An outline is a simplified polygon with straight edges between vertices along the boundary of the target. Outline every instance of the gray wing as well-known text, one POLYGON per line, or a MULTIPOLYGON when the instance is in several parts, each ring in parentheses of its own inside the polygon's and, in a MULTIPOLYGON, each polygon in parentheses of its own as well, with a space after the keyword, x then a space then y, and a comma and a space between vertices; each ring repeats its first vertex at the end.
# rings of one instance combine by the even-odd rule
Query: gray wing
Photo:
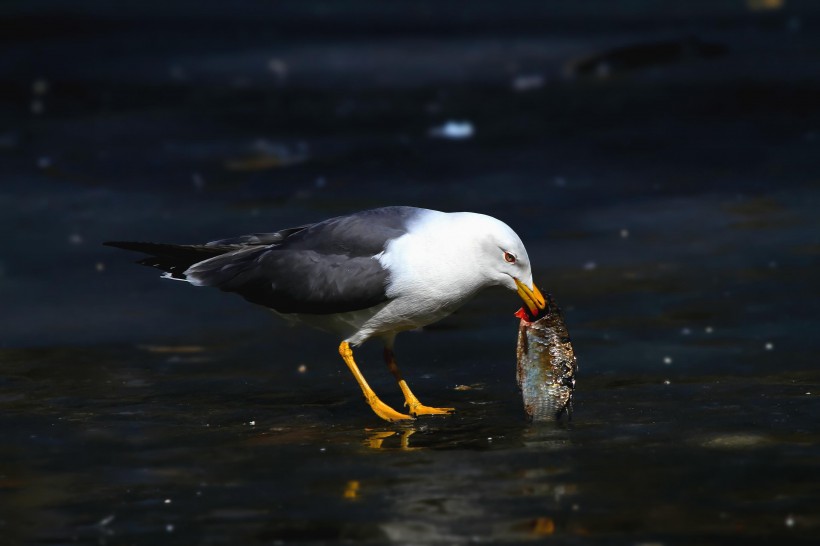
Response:
MULTIPOLYGON (((282 313, 330 314, 365 309, 388 300, 385 291, 389 274, 374 256, 384 250, 389 241, 405 234, 407 221, 419 210, 408 207, 391 207, 352 214, 297 228, 279 241, 263 246, 253 243, 234 251, 194 264, 183 273, 195 285, 217 287, 224 291, 237 293, 250 302, 266 306, 282 313)), ((236 239, 215 242, 223 247, 236 239)), ((271 234, 247 236, 263 239, 271 234)))

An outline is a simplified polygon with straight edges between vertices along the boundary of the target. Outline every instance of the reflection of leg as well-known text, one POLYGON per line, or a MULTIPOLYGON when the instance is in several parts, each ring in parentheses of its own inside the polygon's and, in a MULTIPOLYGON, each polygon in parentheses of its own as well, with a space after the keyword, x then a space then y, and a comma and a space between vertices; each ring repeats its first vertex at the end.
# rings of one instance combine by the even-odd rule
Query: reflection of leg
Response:
POLYGON ((385 361, 397 381, 402 392, 405 398, 405 404, 408 408, 411 414, 415 416, 422 415, 435 415, 448 414, 454 412, 454 408, 443 408, 429 407, 422 404, 420 402, 412 392, 407 384, 403 379, 394 358, 394 354, 391 348, 385 346, 384 355, 385 361))
MULTIPOLYGON (((385 439, 399 434, 395 431, 375 431, 368 434, 365 445, 372 449, 381 449, 385 439)), ((418 449, 416 448, 410 448, 409 441, 410 436, 414 434, 417 430, 412 429, 401 432, 399 449, 404 450, 418 449)))
POLYGON ((379 432, 369 433, 366 442, 367 447, 374 449, 378 449, 382 448, 382 444, 385 439, 391 437, 397 433, 394 431, 377 431, 379 432))
POLYGON ((348 367, 354 376, 362 390, 366 401, 377 415, 383 419, 389 421, 393 421, 413 418, 409 415, 400 413, 390 407, 381 401, 367 383, 364 377, 359 370, 353 358, 353 354, 348 342, 342 342, 339 347, 339 352, 348 367))
POLYGON ((415 430, 406 430, 402 433, 400 447, 403 450, 417 449, 415 448, 410 448, 409 441, 410 436, 416 432, 415 430))

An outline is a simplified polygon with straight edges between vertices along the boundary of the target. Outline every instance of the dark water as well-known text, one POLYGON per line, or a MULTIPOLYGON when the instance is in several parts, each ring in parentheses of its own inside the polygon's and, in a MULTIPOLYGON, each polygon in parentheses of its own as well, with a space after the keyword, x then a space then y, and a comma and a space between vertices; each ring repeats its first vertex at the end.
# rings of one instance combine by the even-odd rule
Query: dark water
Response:
MULTIPOLYGON (((164 3, 6 4, 0 56, 0 434, 0 530, 3 544, 247 544, 355 542, 433 544, 554 542, 628 544, 815 544, 820 536, 820 371, 817 360, 820 230, 820 13, 812 2, 689 2, 663 8, 651 2, 520 5, 472 2, 469 10, 436 3, 374 5, 359 3, 164 3), (337 339, 284 326, 238 298, 166 281, 131 263, 135 256, 101 247, 105 239, 195 242, 284 227, 388 203, 490 213, 513 225, 527 245, 538 284, 562 305, 580 364, 573 421, 539 426, 527 424, 515 385, 516 296, 490 291, 442 323, 398 338, 397 354, 408 381, 424 404, 457 407, 457 414, 392 427, 370 413, 336 351, 337 339), (449 121, 469 121, 475 134, 464 140, 434 138, 429 132, 449 121)), ((356 355, 374 390, 397 409, 401 399, 374 343, 356 355)))

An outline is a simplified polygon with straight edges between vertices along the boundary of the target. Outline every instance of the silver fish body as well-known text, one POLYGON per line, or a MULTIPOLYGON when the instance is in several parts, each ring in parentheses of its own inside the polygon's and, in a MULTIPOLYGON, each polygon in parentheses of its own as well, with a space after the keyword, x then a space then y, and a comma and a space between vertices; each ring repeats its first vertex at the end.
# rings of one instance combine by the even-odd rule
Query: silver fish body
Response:
POLYGON ((577 367, 577 360, 560 310, 549 294, 544 315, 532 321, 522 317, 519 329, 517 348, 517 381, 522 394, 526 413, 533 421, 543 421, 559 419, 564 413, 570 414, 577 367))

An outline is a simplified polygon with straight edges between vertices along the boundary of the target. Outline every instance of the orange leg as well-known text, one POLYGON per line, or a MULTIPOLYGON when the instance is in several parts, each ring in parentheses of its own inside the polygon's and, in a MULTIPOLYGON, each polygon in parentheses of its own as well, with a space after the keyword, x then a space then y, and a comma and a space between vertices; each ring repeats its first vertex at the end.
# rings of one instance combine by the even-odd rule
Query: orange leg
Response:
POLYGON ((412 392, 406 382, 402 377, 394 358, 394 354, 391 348, 385 346, 384 353, 384 358, 390 370, 396 379, 405 398, 405 404, 408 408, 411 414, 415 416, 422 415, 439 415, 454 413, 454 408, 443 408, 429 407, 422 404, 412 392))
POLYGON ((399 420, 412 419, 410 415, 403 414, 398 412, 380 400, 368 384, 355 363, 352 350, 348 342, 342 342, 339 347, 339 352, 348 367, 354 376, 363 392, 366 401, 374 412, 381 418, 388 421, 395 421, 399 420))

